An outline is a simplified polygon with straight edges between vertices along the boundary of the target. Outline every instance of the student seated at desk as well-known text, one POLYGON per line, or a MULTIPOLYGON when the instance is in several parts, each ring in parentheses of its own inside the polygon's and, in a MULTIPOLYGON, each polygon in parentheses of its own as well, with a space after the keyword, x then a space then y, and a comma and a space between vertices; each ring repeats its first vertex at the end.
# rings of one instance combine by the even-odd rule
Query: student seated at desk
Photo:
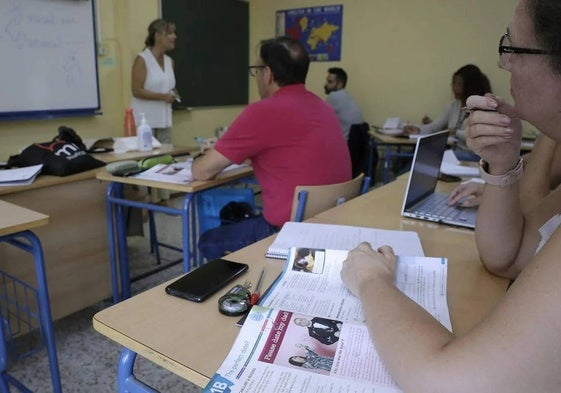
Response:
MULTIPOLYGON (((539 235, 534 222, 526 223, 521 212, 518 189, 521 170, 520 151, 521 119, 525 119, 557 142, 561 142, 561 106, 559 98, 561 88, 561 2, 554 0, 520 0, 506 34, 499 40, 500 66, 510 72, 514 107, 495 97, 470 97, 466 104, 471 108, 494 109, 498 112, 475 111, 469 116, 468 145, 486 161, 485 169, 488 174, 478 217, 487 220, 476 227, 477 243, 486 267, 494 272, 516 279, 503 298, 482 321, 462 337, 456 337, 394 286, 395 257, 391 248, 385 246, 376 251, 364 243, 350 252, 341 272, 342 278, 352 292, 361 298, 372 339, 384 363, 400 387, 407 392, 473 392, 514 393, 523 392, 558 393, 561 386, 561 301, 561 262, 561 231, 557 228, 537 253, 535 243, 539 235), (534 244, 530 258, 508 261, 511 256, 531 244, 525 239, 531 230, 534 244)), ((546 220, 560 212, 561 190, 559 186, 542 201, 532 214, 534 221, 546 220)))
POLYGON ((306 89, 304 85, 309 65, 309 57, 302 45, 290 37, 278 37, 260 42, 259 55, 255 64, 249 67, 250 75, 255 76, 261 100, 248 106, 232 124, 216 144, 193 162, 192 172, 195 179, 210 179, 232 163, 241 163, 249 159, 262 190, 263 206, 263 215, 213 229, 203 233, 199 240, 199 248, 204 258, 211 259, 223 256, 226 251, 234 251, 275 233, 290 217, 294 192, 296 185, 321 185, 343 182, 351 179, 351 166, 349 152, 337 118, 331 107, 320 98, 306 89))
POLYGON ((483 95, 492 91, 489 79, 476 65, 468 64, 458 69, 453 75, 452 80, 452 91, 454 95, 454 101, 452 101, 446 110, 440 117, 433 121, 426 115, 422 120, 423 125, 419 127, 414 125, 405 125, 403 128, 404 133, 409 135, 414 134, 427 134, 448 129, 451 135, 455 135, 458 141, 458 145, 455 152, 459 160, 466 161, 477 161, 480 159, 469 151, 465 143, 464 122, 466 118, 466 113, 461 110, 466 104, 466 99, 472 95, 483 95))

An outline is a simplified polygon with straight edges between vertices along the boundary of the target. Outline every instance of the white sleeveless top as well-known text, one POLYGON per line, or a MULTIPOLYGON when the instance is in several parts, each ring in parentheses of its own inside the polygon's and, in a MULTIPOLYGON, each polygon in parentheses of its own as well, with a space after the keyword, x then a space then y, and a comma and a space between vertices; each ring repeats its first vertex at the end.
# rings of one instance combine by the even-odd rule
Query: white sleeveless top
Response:
MULTIPOLYGON (((147 48, 139 54, 144 60, 146 66, 147 72, 144 88, 150 91, 160 93, 168 93, 175 88, 175 78, 172 65, 172 59, 168 56, 164 54, 164 69, 161 68, 150 49, 151 48, 147 48)), ((171 104, 160 100, 149 100, 139 99, 133 96, 131 100, 131 107, 133 110, 135 121, 138 127, 141 118, 140 113, 145 113, 147 123, 153 128, 166 128, 172 126, 172 108, 171 104)))

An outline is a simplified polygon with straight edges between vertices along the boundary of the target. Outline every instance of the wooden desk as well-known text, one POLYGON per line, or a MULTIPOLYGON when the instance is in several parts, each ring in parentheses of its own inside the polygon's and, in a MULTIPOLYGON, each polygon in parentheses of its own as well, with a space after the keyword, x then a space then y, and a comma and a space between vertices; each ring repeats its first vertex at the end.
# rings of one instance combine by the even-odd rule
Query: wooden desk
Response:
MULTIPOLYGON (((238 328, 234 326, 235 318, 223 316, 217 311, 217 300, 226 290, 221 291, 204 303, 198 304, 174 298, 165 294, 163 284, 100 312, 93 317, 93 324, 95 329, 113 340, 165 368, 200 386, 206 385, 226 356, 238 332, 238 328)), ((465 333, 485 316, 505 293, 509 281, 491 275, 482 267, 475 244, 473 231, 455 228, 399 217, 402 197, 407 181, 405 177, 400 177, 395 182, 365 194, 319 215, 310 221, 329 223, 358 225, 389 229, 418 230, 426 256, 444 256, 449 258, 448 281, 448 295, 450 312, 454 331, 459 334, 465 333)), ((284 261, 264 258, 264 253, 274 238, 270 237, 229 255, 228 259, 249 264, 251 269, 237 283, 247 280, 255 282, 262 267, 266 268, 264 288, 268 287, 273 279, 283 269, 284 261)))
MULTIPOLYGON (((106 170, 102 168, 63 177, 41 175, 31 185, 14 187, 0 187, 0 199, 21 206, 44 213, 51 218, 48 227, 38 227, 35 232, 41 239, 45 256, 53 319, 58 319, 87 307, 110 296, 110 278, 108 258, 107 228, 105 202, 106 185, 95 178, 97 172, 106 170)), ((0 244, 0 269, 27 282, 32 282, 36 279, 30 256, 19 253, 11 247, 0 244), (16 264, 7 262, 15 258, 22 261, 16 264)), ((188 147, 176 147, 163 144, 162 148, 147 152, 131 152, 122 154, 108 153, 96 154, 95 157, 107 163, 124 159, 136 159, 156 154, 182 155, 200 149, 196 146, 188 147)))
MULTIPOLYGON (((195 228, 195 221, 190 214, 191 202, 194 195, 198 192, 234 182, 253 174, 253 170, 249 165, 222 173, 212 180, 200 181, 194 181, 187 184, 177 184, 166 182, 154 181, 133 177, 122 177, 114 176, 105 171, 97 172, 98 179, 110 182, 106 194, 109 254, 113 298, 114 302, 130 297, 130 279, 126 227, 126 220, 124 206, 135 207, 148 210, 150 214, 158 212, 181 216, 183 264, 184 272, 190 271, 191 260, 197 261, 197 240, 195 228), (143 186, 185 193, 185 198, 181 209, 166 207, 147 202, 132 201, 125 198, 123 190, 123 184, 143 186)), ((151 234, 151 239, 155 239, 155 228, 151 234)), ((160 243, 154 242, 154 247, 158 247, 160 243)))
MULTIPOLYGON (((6 332, 6 327, 14 328, 21 333, 27 333, 36 326, 42 330, 42 339, 47 350, 48 354, 53 390, 58 393, 62 391, 52 324, 52 320, 45 267, 42 247, 38 237, 30 230, 46 225, 49 221, 49 216, 2 201, 0 201, 0 243, 18 251, 23 251, 31 256, 34 262, 29 267, 35 272, 35 283, 33 293, 28 290, 26 284, 18 282, 5 273, 1 272, 3 286, 1 296, 3 303, 0 313, 0 371, 2 375, 0 379, 3 387, 7 387, 7 379, 13 378, 6 374, 7 360, 6 340, 13 339, 11 328, 6 332), (29 326, 24 323, 33 323, 33 326, 29 326), (34 297, 37 292, 38 302, 34 297)), ((3 254, 3 262, 7 264, 20 264, 21 259, 6 258, 3 254)))

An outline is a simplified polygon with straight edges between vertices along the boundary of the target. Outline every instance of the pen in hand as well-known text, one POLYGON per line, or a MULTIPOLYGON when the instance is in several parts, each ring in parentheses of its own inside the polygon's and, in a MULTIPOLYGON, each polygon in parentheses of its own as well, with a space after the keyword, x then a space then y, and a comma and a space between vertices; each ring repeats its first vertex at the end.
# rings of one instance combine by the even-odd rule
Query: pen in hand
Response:
POLYGON ((181 99, 179 95, 175 89, 173 89, 170 91, 170 95, 171 94, 175 96, 175 101, 178 101, 176 102, 181 103, 181 99))

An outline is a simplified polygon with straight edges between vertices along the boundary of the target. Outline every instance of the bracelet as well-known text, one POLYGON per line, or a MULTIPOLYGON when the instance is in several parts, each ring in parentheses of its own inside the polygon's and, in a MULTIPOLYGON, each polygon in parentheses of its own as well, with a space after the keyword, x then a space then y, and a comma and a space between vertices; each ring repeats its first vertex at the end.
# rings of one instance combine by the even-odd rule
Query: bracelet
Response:
POLYGON ((480 159, 479 166, 479 172, 481 177, 485 182, 487 184, 496 186, 501 187, 506 187, 515 183, 519 181, 523 173, 523 158, 520 158, 514 168, 502 175, 492 175, 487 172, 489 165, 486 161, 480 159))

